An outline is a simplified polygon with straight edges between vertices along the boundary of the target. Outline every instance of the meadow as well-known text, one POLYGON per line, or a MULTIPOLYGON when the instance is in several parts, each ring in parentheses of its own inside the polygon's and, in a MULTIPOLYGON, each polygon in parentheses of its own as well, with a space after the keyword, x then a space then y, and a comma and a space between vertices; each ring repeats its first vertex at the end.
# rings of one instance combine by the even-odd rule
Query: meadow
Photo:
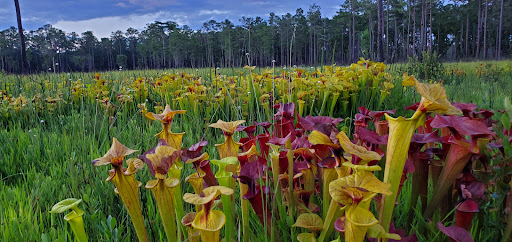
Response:
MULTIPOLYGON (((53 205, 67 198, 80 199, 85 231, 90 241, 131 241, 139 238, 131 215, 114 189, 114 183, 106 181, 110 167, 96 166, 91 162, 107 152, 115 138, 124 145, 139 151, 125 158, 136 158, 157 145, 162 121, 151 115, 166 112, 166 108, 187 111, 170 118, 173 128, 162 133, 184 133, 181 143, 174 150, 193 151, 191 146, 203 140, 208 141, 201 152, 210 154, 207 175, 223 173, 214 163, 235 156, 240 164, 226 184, 232 188, 234 195, 217 191, 221 202, 199 204, 180 199, 187 193, 205 197, 184 179, 191 174, 201 174, 204 164, 190 164, 196 157, 182 157, 170 169, 179 169, 180 195, 174 198, 176 213, 207 210, 224 211, 226 225, 220 231, 220 239, 270 241, 330 241, 339 237, 341 241, 361 241, 368 236, 393 239, 392 233, 414 241, 446 241, 449 236, 467 236, 457 228, 467 231, 474 241, 497 241, 510 235, 512 226, 507 212, 512 205, 509 193, 511 148, 510 107, 506 100, 512 92, 512 61, 500 61, 445 63, 438 67, 402 64, 388 65, 363 60, 348 67, 326 66, 322 67, 187 69, 116 71, 100 73, 49 73, 25 76, 0 74, 0 223, 0 241, 73 241, 76 236, 62 214, 50 213, 53 205), (385 115, 410 117, 419 112, 434 119, 430 112, 444 113, 451 118, 450 107, 431 109, 423 101, 416 107, 409 107, 422 100, 422 94, 413 87, 403 85, 410 77, 414 73, 422 84, 441 80, 450 103, 474 103, 475 107, 454 104, 465 122, 479 123, 460 131, 454 117, 449 126, 420 127, 417 133, 441 136, 427 142, 411 139, 415 129, 410 132, 405 151, 382 140, 391 133, 379 131, 382 114, 376 116, 369 111, 397 110, 385 115), (329 184, 359 174, 385 181, 378 188, 357 186, 355 190, 346 190, 348 185, 340 185, 341 193, 364 196, 363 202, 336 197, 329 184), (449 174, 448 166, 453 149, 436 154, 456 141, 445 142, 444 137, 473 145, 483 137, 488 141, 476 152, 465 154, 467 161, 449 174), (426 176, 419 176, 420 166, 415 163, 416 171, 402 174, 406 158, 413 164, 413 142, 422 144, 416 152, 425 156, 427 148, 439 148, 427 158, 426 176), (374 220, 388 220, 382 232, 376 232, 371 216, 363 218, 367 224, 363 226, 349 216, 357 209, 375 215, 374 220), (466 201, 473 201, 477 207, 468 224, 460 225, 459 205, 466 201), (400 153, 405 155, 397 179, 388 174, 388 156, 400 153), (226 152, 215 146, 229 139, 240 142, 241 151, 226 152), (300 216, 313 215, 324 222, 316 226, 302 224, 300 216), (339 206, 345 204, 345 216, 329 217, 331 207, 339 206), (329 172, 325 165, 335 159, 338 173, 327 178, 329 172), (245 120, 244 126, 218 124, 218 119, 226 121, 245 120), (327 121, 317 121, 306 116, 332 117, 327 121), (464 188, 474 186, 469 181, 484 187, 478 191, 464 188), (421 191, 415 176, 426 179, 421 191), (359 133, 360 128, 372 132, 369 138, 359 133), (243 172, 261 169, 261 173, 248 175, 243 172), (259 198, 263 208, 253 204, 254 197, 259 198), (256 136, 266 135, 266 142, 260 143, 256 136), (379 155, 378 159, 366 159, 361 152, 370 156, 379 155), (350 142, 338 137, 340 133, 346 133, 350 142), (283 159, 289 166, 285 169, 280 166, 283 159), (250 197, 243 192, 251 191, 257 194, 250 197), (439 185, 445 177, 447 186, 439 185), (257 149, 251 154, 251 143, 257 149), (277 146, 266 147, 267 141, 277 146), (443 197, 445 201, 431 202, 443 197)), ((149 241, 170 241, 157 200, 145 183, 156 177, 153 169, 146 166, 136 173, 135 179, 144 183, 138 191, 142 217, 149 241)), ((184 237, 198 234, 180 227, 181 221, 173 221, 179 240, 196 241, 199 237, 184 237)), ((201 186, 216 187, 201 176, 201 186)))

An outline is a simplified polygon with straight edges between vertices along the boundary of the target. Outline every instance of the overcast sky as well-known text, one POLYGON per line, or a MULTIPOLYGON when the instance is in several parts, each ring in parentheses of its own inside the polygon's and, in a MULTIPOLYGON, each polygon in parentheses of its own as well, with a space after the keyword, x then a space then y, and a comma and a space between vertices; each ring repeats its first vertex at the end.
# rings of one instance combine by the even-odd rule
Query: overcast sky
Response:
MULTIPOLYGON (((50 24, 69 33, 73 31, 79 33, 92 30, 97 37, 109 37, 112 31, 120 30, 125 31, 129 26, 141 30, 146 24, 156 21, 176 21, 180 26, 187 25, 196 30, 201 28, 202 24, 212 19, 219 21, 226 19, 238 24, 242 16, 251 17, 259 16, 268 20, 269 13, 273 12, 280 16, 287 13, 294 14, 297 8, 302 8, 306 14, 311 4, 315 3, 321 7, 322 16, 331 17, 335 15, 343 0, 338 1, 320 0, 230 0, 86 0, 19 0, 24 29, 29 30, 34 30, 46 24, 50 24)), ((14 1, 10 0, 0 0, 4 4, 0 4, 0 30, 6 29, 12 26, 17 26, 14 1)))

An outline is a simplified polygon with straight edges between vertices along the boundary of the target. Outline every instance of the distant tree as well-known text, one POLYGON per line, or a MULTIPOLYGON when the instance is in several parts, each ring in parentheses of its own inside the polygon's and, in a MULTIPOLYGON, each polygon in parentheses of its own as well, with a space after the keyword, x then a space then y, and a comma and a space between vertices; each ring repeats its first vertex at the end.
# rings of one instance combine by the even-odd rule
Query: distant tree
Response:
MULTIPOLYGON (((378 61, 384 61, 384 57, 383 40, 383 31, 384 27, 383 20, 383 0, 377 0, 378 4, 378 31, 377 38, 378 36, 377 43, 378 61)), ((388 38, 387 35, 386 38, 388 38)))
POLYGON ((21 72, 24 73, 27 61, 26 63, 26 50, 25 39, 23 31, 22 23, 21 14, 20 8, 18 0, 14 0, 17 18, 18 32, 19 32, 20 44, 21 53, 20 68, 21 72))

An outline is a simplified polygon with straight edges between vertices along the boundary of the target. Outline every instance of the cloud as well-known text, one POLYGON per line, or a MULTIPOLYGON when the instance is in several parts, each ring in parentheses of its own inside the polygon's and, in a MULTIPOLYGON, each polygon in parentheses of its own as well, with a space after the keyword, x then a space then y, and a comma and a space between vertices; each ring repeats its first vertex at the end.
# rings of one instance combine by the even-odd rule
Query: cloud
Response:
POLYGON ((134 6, 142 7, 145 9, 153 9, 167 6, 176 5, 178 4, 178 0, 122 0, 116 4, 116 6, 125 7, 129 7, 129 5, 134 6))
POLYGON ((231 11, 223 10, 219 10, 213 9, 215 10, 200 10, 198 14, 199 16, 208 15, 226 15, 231 13, 231 11))
POLYGON ((46 22, 46 20, 41 18, 32 16, 33 17, 25 17, 27 18, 22 17, 22 21, 25 22, 46 22))
POLYGON ((94 18, 85 20, 69 21, 71 20, 60 20, 53 24, 54 27, 62 30, 68 33, 73 32, 80 33, 91 30, 97 38, 110 37, 111 33, 118 30, 126 31, 130 27, 141 30, 149 23, 156 21, 166 21, 171 20, 177 22, 180 26, 189 24, 189 19, 185 13, 173 13, 162 11, 154 13, 142 14, 135 14, 124 16, 114 16, 94 18))
POLYGON ((124 7, 122 8, 126 8, 129 6, 125 3, 123 2, 119 2, 115 4, 115 6, 124 7))

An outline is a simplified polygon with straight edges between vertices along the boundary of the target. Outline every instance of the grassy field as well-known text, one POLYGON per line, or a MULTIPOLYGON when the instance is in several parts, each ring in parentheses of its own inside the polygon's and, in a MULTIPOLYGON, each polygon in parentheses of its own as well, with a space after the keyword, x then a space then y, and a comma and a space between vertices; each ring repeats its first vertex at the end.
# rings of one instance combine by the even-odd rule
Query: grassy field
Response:
MULTIPOLYGON (((266 108, 251 100, 258 100, 256 87, 242 86, 239 96, 219 99, 206 109, 203 102, 196 104, 175 99, 172 93, 162 95, 157 88, 148 87, 147 94, 133 95, 132 102, 115 101, 116 111, 111 113, 107 104, 103 105, 102 100, 88 99, 84 86, 96 84, 94 73, 49 73, 37 75, 23 76, 0 74, 0 90, 13 99, 23 95, 27 100, 19 111, 13 111, 16 106, 10 105, 5 97, 1 104, 0 119, 0 229, 0 241, 68 241, 74 238, 71 230, 61 214, 49 214, 51 207, 59 201, 71 197, 84 199, 80 206, 85 212, 84 218, 85 228, 91 241, 130 241, 136 239, 129 217, 112 184, 104 181, 108 177, 107 167, 94 167, 90 161, 101 156, 109 149, 113 136, 130 148, 139 150, 138 155, 154 146, 157 142, 153 135, 160 131, 160 124, 146 119, 141 113, 140 101, 147 99, 146 108, 152 112, 168 103, 175 109, 185 106, 189 111, 185 114, 177 117, 173 123, 172 132, 185 132, 183 147, 188 147, 203 138, 210 142, 206 149, 212 158, 219 158, 214 145, 224 141, 223 133, 207 126, 218 119, 229 120, 246 119, 249 123, 268 120, 275 111, 271 106, 266 108), (61 101, 40 106, 36 94, 43 95, 40 100, 60 97, 61 101), (73 94, 74 85, 80 80, 84 88, 83 96, 73 94)), ((444 71, 437 76, 443 80, 450 102, 474 102, 480 108, 504 110, 503 100, 512 93, 512 61, 490 62, 444 63, 444 71)), ((167 74, 191 73, 205 86, 212 85, 220 91, 222 87, 214 81, 217 74, 236 77, 249 76, 249 70, 240 68, 212 70, 205 69, 118 71, 101 73, 101 78, 106 80, 111 101, 116 100, 115 91, 122 92, 126 80, 133 82, 140 78, 157 81, 167 74)), ((370 110, 382 110, 397 109, 397 116, 406 114, 403 108, 419 101, 421 97, 410 88, 401 87, 402 74, 407 71, 407 64, 388 65, 389 81, 395 85, 381 104, 371 92, 360 90, 357 102, 347 102, 349 106, 367 105, 370 110)), ((352 129, 352 119, 356 109, 343 107, 341 97, 330 109, 332 97, 324 98, 322 91, 307 98, 304 114, 333 116, 347 119, 338 126, 352 129)), ((154 198, 148 189, 141 189, 140 193, 146 226, 151 241, 166 241, 154 198)), ((501 236, 495 229, 504 227, 499 213, 482 209, 480 221, 487 224, 474 224, 470 232, 476 241, 493 241, 501 236)), ((408 203, 406 194, 410 193, 410 184, 406 182, 395 213, 396 226, 402 228, 406 227, 408 203)), ((413 230, 421 241, 442 240, 438 231, 421 231, 428 227, 419 216, 414 223, 413 230)), ((255 213, 251 213, 250 236, 258 241, 267 240, 263 226, 259 222, 255 213)), ((136 175, 138 180, 145 182, 152 178, 149 169, 144 169, 136 175)), ((488 202, 488 209, 496 208, 505 197, 500 197, 488 202)), ((193 192, 192 187, 183 182, 183 192, 193 192)), ((193 172, 192 167, 187 165, 182 172, 187 175, 193 172)), ((193 211, 194 205, 185 203, 185 211, 193 211)), ((283 69, 266 69, 277 76, 283 69)), ((297 91, 286 100, 297 101, 297 91)), ((199 100, 205 100, 219 98, 212 94, 199 100)), ((254 72, 259 74, 266 70, 255 68, 254 72)), ((235 140, 241 138, 242 134, 235 134, 235 140)), ((264 93, 263 86, 258 92, 264 93)))

